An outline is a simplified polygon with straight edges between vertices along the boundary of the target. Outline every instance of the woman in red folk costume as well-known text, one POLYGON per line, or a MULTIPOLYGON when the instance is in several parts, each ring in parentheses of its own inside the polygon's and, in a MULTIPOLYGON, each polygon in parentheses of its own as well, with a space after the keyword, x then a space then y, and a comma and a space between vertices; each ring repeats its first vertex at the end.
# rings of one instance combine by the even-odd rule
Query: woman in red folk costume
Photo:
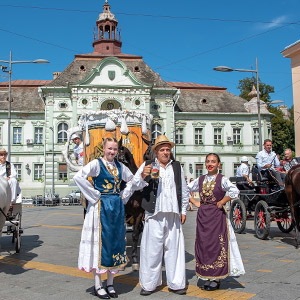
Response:
POLYGON ((235 235, 227 215, 224 205, 232 199, 236 198, 239 194, 239 190, 228 179, 218 172, 220 160, 219 156, 215 153, 211 153, 206 156, 205 164, 208 173, 196 179, 188 185, 191 192, 195 192, 199 191, 200 203, 191 197, 190 200, 194 205, 198 207, 196 237, 195 246, 196 268, 196 273, 199 278, 205 281, 203 288, 208 291, 217 290, 220 286, 220 279, 224 279, 228 276, 238 276, 244 274, 245 272, 235 235))

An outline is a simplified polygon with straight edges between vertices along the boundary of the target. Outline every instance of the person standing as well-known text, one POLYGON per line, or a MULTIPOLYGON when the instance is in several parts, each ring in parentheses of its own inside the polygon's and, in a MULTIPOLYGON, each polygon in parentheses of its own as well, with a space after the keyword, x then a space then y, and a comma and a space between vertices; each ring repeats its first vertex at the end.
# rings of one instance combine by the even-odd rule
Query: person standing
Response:
POLYGON ((20 192, 20 190, 17 179, 17 174, 14 165, 6 160, 7 158, 8 153, 5 148, 1 148, 0 151, 0 176, 3 176, 8 182, 10 186, 12 197, 11 201, 14 202, 16 201, 17 197, 20 192))
POLYGON ((77 134, 73 134, 72 138, 73 144, 74 142, 75 146, 73 150, 75 158, 76 163, 80 166, 83 166, 84 162, 83 157, 83 142, 81 140, 79 135, 77 134))
POLYGON ((274 179, 277 184, 281 187, 283 187, 284 186, 283 181, 285 174, 280 172, 275 169, 276 167, 280 167, 280 163, 277 157, 275 152, 272 151, 272 142, 270 139, 266 139, 263 144, 264 148, 264 149, 257 154, 256 157, 257 166, 259 170, 262 174, 271 179, 274 179))
POLYGON ((174 146, 174 143, 169 141, 165 135, 159 135, 151 149, 156 152, 156 157, 155 161, 147 161, 143 163, 136 173, 132 182, 133 189, 143 189, 143 195, 142 206, 145 210, 145 223, 140 248, 140 264, 139 279, 142 290, 140 294, 144 296, 152 294, 158 286, 162 284, 162 260, 164 256, 167 281, 168 288, 175 293, 182 295, 186 293, 185 259, 184 240, 182 229, 182 224, 184 224, 186 219, 186 213, 189 201, 189 193, 185 180, 183 171, 179 162, 171 160, 171 150, 174 146))
POLYGON ((118 151, 118 141, 114 138, 109 137, 103 140, 103 147, 104 155, 101 159, 96 159, 87 164, 74 176, 74 180, 80 190, 89 202, 86 215, 83 226, 80 245, 78 263, 78 268, 87 272, 93 272, 95 281, 94 293, 101 299, 117 298, 118 296, 113 285, 113 279, 115 274, 129 262, 126 253, 125 227, 124 220, 124 206, 123 201, 126 201, 129 192, 125 189, 121 198, 120 184, 122 180, 126 182, 130 181, 134 176, 127 167, 115 159, 118 151), (102 283, 101 275, 107 272, 107 284, 105 289, 102 283), (88 181, 88 177, 92 177, 94 186, 88 181))
POLYGON ((217 290, 220 286, 220 280, 225 278, 230 275, 235 276, 241 275, 245 273, 239 250, 234 232, 223 205, 232 199, 236 198, 239 194, 239 190, 228 179, 218 172, 218 168, 220 163, 220 158, 216 153, 211 153, 206 156, 205 165, 208 172, 207 175, 203 175, 187 185, 191 192, 199 191, 200 202, 190 199, 198 208, 195 247, 196 269, 196 273, 199 278, 206 281, 203 288, 208 291, 217 290))

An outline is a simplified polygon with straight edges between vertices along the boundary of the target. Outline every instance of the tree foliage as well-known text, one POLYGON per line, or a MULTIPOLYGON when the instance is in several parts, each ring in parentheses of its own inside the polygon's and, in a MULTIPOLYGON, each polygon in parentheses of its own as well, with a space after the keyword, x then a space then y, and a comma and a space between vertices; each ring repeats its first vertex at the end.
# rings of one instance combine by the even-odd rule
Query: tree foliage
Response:
MULTIPOLYGON (((275 152, 281 155, 286 148, 291 148, 294 152, 295 148, 295 143, 294 120, 294 109, 292 106, 289 110, 289 117, 287 120, 284 116, 283 112, 279 109, 268 104, 268 110, 275 116, 271 118, 272 140, 272 147, 275 152)), ((240 90, 240 97, 241 97, 247 100, 251 100, 248 95, 252 90, 253 83, 256 84, 256 80, 253 76, 252 78, 247 77, 239 81, 238 89, 240 90)), ((274 93, 274 87, 266 84, 262 82, 259 82, 260 95, 260 99, 269 104, 271 98, 270 93, 274 93)))
MULTIPOLYGON (((249 101, 252 99, 247 95, 252 91, 253 84, 254 84, 256 88, 256 78, 254 77, 251 78, 247 77, 239 81, 238 88, 240 90, 240 94, 239 96, 249 101)), ((260 81, 260 78, 259 80, 260 100, 262 100, 266 102, 269 102, 271 97, 269 93, 274 93, 274 87, 270 85, 268 85, 260 81)))

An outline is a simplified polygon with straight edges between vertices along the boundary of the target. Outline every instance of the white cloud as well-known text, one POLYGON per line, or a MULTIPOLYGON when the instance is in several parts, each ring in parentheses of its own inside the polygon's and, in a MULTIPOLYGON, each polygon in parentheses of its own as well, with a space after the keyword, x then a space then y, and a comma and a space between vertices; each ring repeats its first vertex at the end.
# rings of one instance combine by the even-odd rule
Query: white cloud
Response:
POLYGON ((274 18, 271 22, 273 23, 269 23, 260 25, 260 28, 263 29, 270 29, 280 26, 281 26, 285 25, 281 23, 287 23, 288 16, 284 15, 282 16, 281 16, 274 18))

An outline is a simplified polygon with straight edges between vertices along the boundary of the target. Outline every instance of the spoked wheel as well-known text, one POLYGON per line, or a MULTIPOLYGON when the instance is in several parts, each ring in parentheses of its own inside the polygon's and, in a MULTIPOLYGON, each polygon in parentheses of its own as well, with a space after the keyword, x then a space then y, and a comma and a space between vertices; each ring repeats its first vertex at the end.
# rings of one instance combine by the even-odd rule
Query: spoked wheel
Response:
POLYGON ((245 230, 246 224, 246 208, 243 202, 239 199, 235 199, 232 203, 230 209, 230 220, 235 233, 241 233, 245 230))
POLYGON ((16 228, 15 234, 16 232, 16 238, 15 247, 16 253, 19 253, 21 248, 21 238, 20 227, 19 224, 16 228))
POLYGON ((282 216, 280 221, 277 221, 278 228, 284 233, 288 233, 292 231, 294 227, 294 225, 292 221, 291 213, 289 212, 282 216))
POLYGON ((261 200, 256 204, 255 210, 255 214, 254 223, 256 234, 259 239, 265 239, 268 237, 270 230, 270 214, 268 211, 268 205, 265 201, 261 200))

